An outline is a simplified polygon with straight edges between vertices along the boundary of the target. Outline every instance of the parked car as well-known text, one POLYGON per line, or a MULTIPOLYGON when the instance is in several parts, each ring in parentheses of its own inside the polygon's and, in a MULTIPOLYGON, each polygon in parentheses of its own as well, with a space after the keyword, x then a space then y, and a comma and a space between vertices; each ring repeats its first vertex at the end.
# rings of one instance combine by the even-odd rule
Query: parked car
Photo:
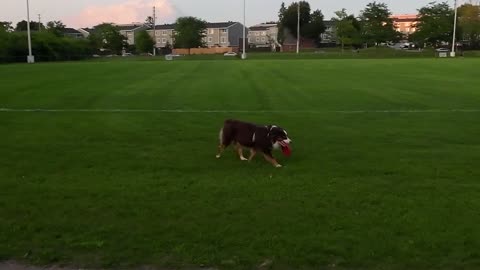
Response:
POLYGON ((450 50, 446 48, 437 48, 436 51, 439 52, 449 52, 450 50))
POLYGON ((223 55, 225 56, 237 56, 237 53, 233 52, 228 52, 223 55))

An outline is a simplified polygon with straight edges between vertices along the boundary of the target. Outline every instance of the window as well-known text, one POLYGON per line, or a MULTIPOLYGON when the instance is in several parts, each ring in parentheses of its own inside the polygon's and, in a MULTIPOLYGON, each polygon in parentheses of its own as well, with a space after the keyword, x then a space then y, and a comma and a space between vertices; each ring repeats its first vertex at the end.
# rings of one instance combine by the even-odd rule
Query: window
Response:
POLYGON ((256 42, 260 42, 260 38, 258 36, 256 39, 256 42))
POLYGON ((214 34, 214 29, 208 29, 208 34, 214 34))
POLYGON ((166 36, 167 35, 167 31, 165 30, 163 30, 162 33, 162 35, 166 36))
POLYGON ((163 38, 162 41, 162 43, 167 43, 167 39, 165 38, 163 38))
POLYGON ((265 30, 264 32, 263 30, 261 33, 262 36, 265 36, 266 34, 265 30))
POLYGON ((226 42, 227 44, 226 38, 224 37, 221 38, 221 43, 225 44, 226 42))
POLYGON ((255 32, 255 36, 259 36, 260 34, 260 32, 255 32))
POLYGON ((160 35, 161 31, 155 31, 155 33, 157 36, 160 35))
POLYGON ((266 40, 265 36, 264 38, 263 36, 261 39, 262 42, 265 42, 266 40))
POLYGON ((212 37, 208 37, 208 43, 211 43, 213 41, 212 37))
POLYGON ((227 33, 227 29, 221 29, 222 34, 223 33, 227 33))

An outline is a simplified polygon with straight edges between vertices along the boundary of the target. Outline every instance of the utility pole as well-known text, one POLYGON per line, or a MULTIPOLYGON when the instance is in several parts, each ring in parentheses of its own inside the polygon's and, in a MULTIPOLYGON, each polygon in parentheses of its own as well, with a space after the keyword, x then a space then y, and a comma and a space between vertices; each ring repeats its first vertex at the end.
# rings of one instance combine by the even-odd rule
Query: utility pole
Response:
POLYGON ((297 13, 298 13, 297 16, 298 16, 297 21, 297 44, 296 53, 299 54, 300 48, 300 1, 298 2, 297 13))
POLYGON ((27 62, 29 63, 33 63, 35 62, 34 57, 32 54, 31 34, 30 23, 30 17, 29 4, 29 0, 26 1, 27 5, 27 22, 28 44, 29 54, 27 58, 27 62))
POLYGON ((156 46, 157 42, 156 33, 156 8, 154 5, 153 10, 153 33, 154 41, 153 56, 156 56, 156 46))
POLYGON ((451 57, 455 57, 456 41, 456 35, 457 21, 458 11, 457 4, 457 0, 455 0, 454 3, 454 12, 455 10, 454 21, 453 38, 452 46, 451 57))
POLYGON ((244 0, 243 3, 243 48, 242 57, 241 57, 244 61, 247 57, 246 50, 246 15, 246 0, 244 0))
POLYGON ((41 29, 41 14, 38 14, 38 30, 40 33, 41 29))

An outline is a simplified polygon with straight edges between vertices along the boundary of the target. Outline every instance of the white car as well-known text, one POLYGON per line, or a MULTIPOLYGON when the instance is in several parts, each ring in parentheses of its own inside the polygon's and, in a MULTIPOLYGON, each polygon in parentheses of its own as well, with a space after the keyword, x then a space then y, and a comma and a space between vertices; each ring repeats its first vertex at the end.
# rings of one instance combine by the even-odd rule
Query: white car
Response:
POLYGON ((450 50, 446 48, 439 48, 435 50, 438 52, 449 52, 450 50))
POLYGON ((223 55, 225 56, 237 56, 237 53, 233 52, 228 52, 223 55))

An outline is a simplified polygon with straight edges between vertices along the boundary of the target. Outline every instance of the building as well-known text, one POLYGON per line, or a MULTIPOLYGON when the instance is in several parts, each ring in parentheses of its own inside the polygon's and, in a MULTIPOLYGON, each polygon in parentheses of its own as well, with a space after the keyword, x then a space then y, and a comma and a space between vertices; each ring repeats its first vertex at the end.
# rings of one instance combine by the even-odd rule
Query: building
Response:
POLYGON ((402 14, 400 15, 392 15, 391 18, 392 18, 397 31, 403 34, 408 37, 409 35, 414 33, 416 30, 416 24, 418 16, 417 14, 402 14))
MULTIPOLYGON (((117 27, 121 35, 122 35, 127 38, 127 42, 130 46, 135 44, 135 37, 138 32, 149 29, 148 28, 148 27, 141 23, 134 23, 130 24, 112 24, 117 27)), ((95 28, 81 28, 77 30, 80 33, 86 38, 93 32, 95 31, 95 28)))
POLYGON ((94 28, 81 28, 77 30, 82 34, 84 38, 88 38, 93 31, 94 33, 94 28))
POLYGON ((77 39, 81 39, 85 38, 85 35, 79 30, 78 30, 71 28, 64 28, 60 30, 65 37, 69 37, 77 39))
MULTIPOLYGON (((220 22, 218 23, 207 23, 207 27, 204 39, 203 40, 207 47, 238 47, 240 40, 243 36, 243 24, 236 22, 220 22)), ((173 45, 174 42, 175 24, 167 24, 163 25, 159 25, 155 26, 156 46, 158 48, 165 48, 168 44, 173 45)), ((153 30, 148 30, 149 34, 153 37, 153 30)))
POLYGON ((127 38, 127 42, 130 46, 135 44, 135 36, 138 32, 149 29, 148 28, 148 27, 141 23, 134 23, 130 24, 115 24, 115 25, 118 29, 121 35, 125 36, 127 38))
MULTIPOLYGON (((173 45, 174 41, 174 37, 173 39, 174 34, 175 24, 165 24, 163 25, 156 25, 155 28, 155 39, 156 37, 155 43, 157 48, 165 48, 169 45, 173 45)), ((154 38, 154 34, 153 30, 147 30, 147 31, 152 38, 154 38)))
MULTIPOLYGON (((239 47, 240 40, 243 36, 243 32, 244 28, 243 24, 236 22, 221 22, 217 23, 207 23, 207 31, 206 36, 204 40, 208 48, 209 47, 239 47)), ((245 29, 247 36, 248 32, 248 29, 245 29)))
POLYGON ((337 42, 336 33, 336 22, 333 20, 326 20, 328 21, 324 21, 325 28, 325 32, 321 34, 321 43, 326 44, 332 43, 336 43, 337 42))
POLYGON ((278 37, 278 27, 277 23, 264 23, 256 25, 249 28, 248 35, 248 42, 250 46, 259 47, 269 47, 274 49, 275 47, 279 46, 278 37))

